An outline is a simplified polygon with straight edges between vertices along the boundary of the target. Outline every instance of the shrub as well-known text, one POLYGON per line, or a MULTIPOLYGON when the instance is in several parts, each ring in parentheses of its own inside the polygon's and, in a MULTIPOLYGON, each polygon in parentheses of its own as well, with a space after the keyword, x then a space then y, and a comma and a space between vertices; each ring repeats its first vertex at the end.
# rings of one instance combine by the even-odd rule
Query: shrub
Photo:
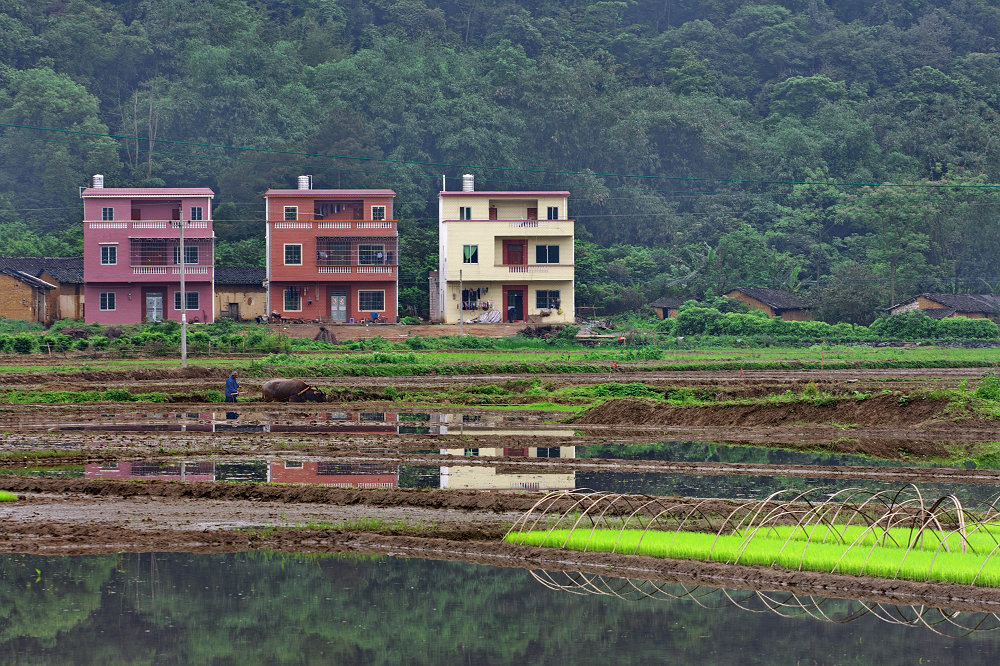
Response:
POLYGON ((995 401, 1000 401, 1000 377, 992 373, 987 373, 982 376, 979 383, 973 393, 978 398, 995 401))
POLYGON ((407 325, 415 325, 420 323, 420 319, 418 317, 410 316, 406 316, 400 319, 400 323, 407 325))
POLYGON ((22 333, 13 337, 12 342, 12 350, 17 353, 24 354, 31 353, 37 349, 37 342, 36 337, 26 333, 22 333))

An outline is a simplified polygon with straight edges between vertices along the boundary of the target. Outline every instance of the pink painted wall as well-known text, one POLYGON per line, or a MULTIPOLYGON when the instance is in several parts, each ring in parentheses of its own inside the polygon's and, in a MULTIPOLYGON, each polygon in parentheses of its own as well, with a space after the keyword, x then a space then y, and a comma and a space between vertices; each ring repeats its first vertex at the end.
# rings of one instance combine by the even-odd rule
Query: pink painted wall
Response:
MULTIPOLYGON (((179 291, 179 284, 135 282, 130 284, 115 283, 107 284, 87 283, 84 290, 85 304, 85 324, 96 323, 106 325, 119 325, 140 323, 145 321, 146 292, 162 292, 164 306, 163 319, 181 321, 181 311, 174 309, 174 294, 179 291), (101 292, 112 292, 116 294, 115 310, 100 311, 101 292)), ((192 283, 186 281, 185 291, 199 293, 199 310, 186 310, 188 323, 213 321, 213 296, 211 283, 202 282, 192 283)))

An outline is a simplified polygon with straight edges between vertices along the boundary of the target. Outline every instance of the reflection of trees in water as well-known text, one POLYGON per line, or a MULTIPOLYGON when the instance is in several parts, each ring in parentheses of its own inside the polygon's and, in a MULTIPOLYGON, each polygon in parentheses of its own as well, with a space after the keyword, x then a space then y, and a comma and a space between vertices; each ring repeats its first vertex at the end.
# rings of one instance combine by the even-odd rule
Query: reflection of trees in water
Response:
MULTIPOLYGON (((851 488, 862 488, 874 493, 898 487, 899 481, 883 482, 862 480, 733 474, 729 475, 701 475, 677 473, 634 473, 577 471, 577 489, 588 488, 605 492, 666 496, 705 497, 748 500, 761 498, 782 490, 812 490, 833 493, 851 488)), ((940 495, 955 494, 963 501, 991 502, 997 499, 997 486, 986 484, 950 484, 920 483, 920 487, 927 495, 940 495)))
POLYGON ((964 612, 921 605, 904 606, 864 600, 838 599, 788 593, 716 588, 699 585, 672 584, 650 580, 616 578, 575 572, 532 571, 533 578, 549 589, 583 595, 605 595, 629 601, 651 599, 663 601, 688 600, 705 609, 737 608, 747 612, 770 613, 789 618, 802 617, 838 624, 846 624, 869 616, 890 624, 925 628, 943 636, 962 637, 978 632, 988 632, 1000 629, 1000 618, 993 612, 964 612))
POLYGON ((399 664, 475 663, 475 664, 709 663, 722 666, 746 666, 749 654, 755 663, 878 663, 884 666, 915 664, 921 656, 926 663, 973 663, 969 658, 991 651, 993 643, 980 639, 981 633, 960 642, 947 642, 928 632, 905 631, 867 618, 846 624, 813 621, 806 615, 793 620, 772 613, 746 613, 734 608, 706 608, 694 603, 634 603, 605 595, 574 596, 541 588, 527 571, 444 561, 369 556, 280 555, 266 552, 197 555, 172 552, 51 559, 43 556, 0 556, 5 585, 0 627, 8 627, 9 615, 25 612, 21 604, 43 603, 57 624, 66 615, 77 615, 71 626, 47 625, 46 616, 21 623, 0 642, 4 663, 346 663, 399 664), (100 590, 100 608, 77 614, 74 596, 80 589, 100 590), (35 567, 43 569, 44 592, 34 586, 35 567), (23 570, 17 578, 6 578, 8 571, 23 570))

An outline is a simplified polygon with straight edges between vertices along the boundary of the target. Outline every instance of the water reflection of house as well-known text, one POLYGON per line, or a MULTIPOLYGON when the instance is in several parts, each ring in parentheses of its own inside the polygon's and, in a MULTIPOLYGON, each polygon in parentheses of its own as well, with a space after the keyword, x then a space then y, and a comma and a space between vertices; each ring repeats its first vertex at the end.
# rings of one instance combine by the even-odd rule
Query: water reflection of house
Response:
POLYGON ((162 463, 154 462, 134 461, 132 462, 112 462, 85 465, 85 478, 92 479, 132 479, 136 478, 190 481, 213 481, 216 477, 216 471, 214 462, 196 462, 162 463))
POLYGON ((316 484, 346 488, 398 488, 399 468, 395 465, 384 465, 373 463, 350 464, 325 461, 273 461, 268 464, 270 481, 281 483, 316 484))
POLYGON ((521 417, 504 416, 501 420, 491 416, 484 422, 481 415, 475 414, 459 414, 442 413, 431 415, 430 428, 432 434, 472 436, 482 435, 497 436, 564 437, 567 433, 567 427, 553 426, 545 427, 541 424, 533 422, 529 424, 521 417), (506 427, 494 424, 499 423, 509 423, 512 427, 506 427))
MULTIPOLYGON (((486 490, 513 490, 536 491, 575 489, 576 485, 575 472, 559 470, 553 471, 534 470, 530 471, 521 471, 513 467, 503 468, 481 465, 455 465, 440 468, 440 488, 445 489, 486 490)), ((441 449, 442 454, 480 457, 575 458, 575 447, 571 446, 555 447, 487 448, 441 449)))

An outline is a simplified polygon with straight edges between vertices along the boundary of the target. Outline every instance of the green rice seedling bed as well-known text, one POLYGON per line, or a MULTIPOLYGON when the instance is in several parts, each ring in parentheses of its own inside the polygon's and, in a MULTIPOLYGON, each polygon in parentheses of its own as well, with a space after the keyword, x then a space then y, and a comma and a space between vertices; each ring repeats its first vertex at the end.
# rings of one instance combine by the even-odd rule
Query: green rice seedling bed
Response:
POLYGON ((510 533, 506 538, 510 543, 584 551, 620 553, 745 565, 777 566, 793 570, 863 575, 914 581, 936 581, 990 587, 1000 586, 1000 556, 994 551, 1000 542, 1000 524, 970 526, 964 553, 957 533, 923 530, 923 539, 914 539, 915 530, 900 528, 865 533, 862 526, 803 527, 785 526, 724 535, 684 531, 664 531, 628 529, 560 529, 510 533), (947 541, 948 549, 942 547, 942 540, 947 541))

